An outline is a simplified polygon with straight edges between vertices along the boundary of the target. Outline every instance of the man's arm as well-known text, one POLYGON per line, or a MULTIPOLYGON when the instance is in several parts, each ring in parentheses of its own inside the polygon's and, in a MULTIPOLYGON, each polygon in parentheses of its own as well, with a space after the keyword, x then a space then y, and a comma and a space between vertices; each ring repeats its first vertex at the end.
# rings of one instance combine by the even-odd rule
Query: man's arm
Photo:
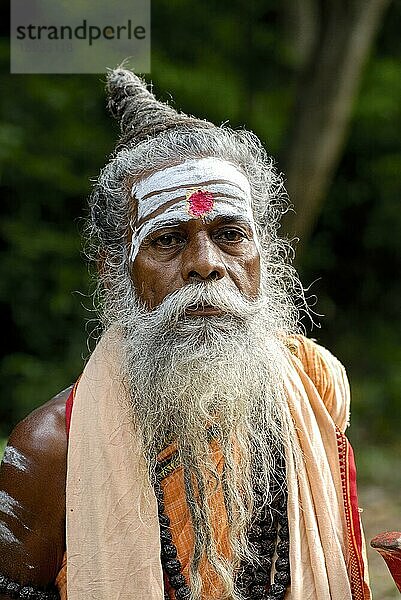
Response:
MULTIPOLYGON (((65 548, 65 492, 67 443, 65 425, 65 404, 70 390, 69 388, 32 413, 16 426, 10 437, 0 469, 0 573, 18 584, 45 587, 54 582, 60 568, 65 548)), ((0 594, 0 599, 7 600, 9 596, 0 594)))

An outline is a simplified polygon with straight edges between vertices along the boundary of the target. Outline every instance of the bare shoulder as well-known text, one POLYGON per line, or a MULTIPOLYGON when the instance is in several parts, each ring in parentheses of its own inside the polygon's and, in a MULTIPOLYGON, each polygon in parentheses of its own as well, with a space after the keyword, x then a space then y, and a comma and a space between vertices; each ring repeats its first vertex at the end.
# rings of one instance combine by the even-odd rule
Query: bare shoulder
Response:
POLYGON ((62 560, 65 547, 64 525, 65 521, 65 494, 67 443, 65 420, 65 404, 71 389, 68 388, 34 411, 18 424, 12 432, 5 450, 0 472, 0 572, 20 583, 46 586, 55 579, 62 560))
POLYGON ((52 453, 59 454, 65 454, 67 449, 67 444, 65 420, 65 409, 67 399, 73 387, 69 387, 58 394, 50 400, 36 409, 23 420, 17 424, 10 436, 9 445, 27 448, 30 453, 37 453, 51 457, 52 453))

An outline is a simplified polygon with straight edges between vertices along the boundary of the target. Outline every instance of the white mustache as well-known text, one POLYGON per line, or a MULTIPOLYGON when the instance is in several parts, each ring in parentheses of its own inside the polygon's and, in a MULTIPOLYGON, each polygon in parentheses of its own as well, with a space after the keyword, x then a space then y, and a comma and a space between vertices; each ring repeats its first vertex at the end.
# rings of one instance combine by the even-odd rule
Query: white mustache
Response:
POLYGON ((166 324, 173 324, 186 317, 186 311, 195 307, 212 307, 219 310, 225 315, 244 320, 256 314, 261 308, 262 303, 260 299, 253 300, 246 298, 235 286, 219 281, 189 284, 180 289, 173 292, 166 297, 161 304, 150 313, 148 315, 157 320, 166 324))

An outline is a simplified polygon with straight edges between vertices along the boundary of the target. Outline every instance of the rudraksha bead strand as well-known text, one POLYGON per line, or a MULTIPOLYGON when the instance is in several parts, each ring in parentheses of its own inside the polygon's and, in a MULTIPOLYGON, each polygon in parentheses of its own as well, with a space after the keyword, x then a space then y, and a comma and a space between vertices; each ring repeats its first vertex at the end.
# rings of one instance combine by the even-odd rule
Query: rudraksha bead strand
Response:
POLYGON ((269 487, 269 501, 265 503, 264 496, 263 483, 259 483, 257 466, 255 463, 255 516, 249 534, 249 539, 258 557, 258 565, 243 565, 239 572, 236 582, 237 587, 248 600, 283 600, 287 588, 290 581, 289 548, 289 540, 287 510, 286 470, 283 452, 277 452, 275 473, 269 487), (277 556, 275 563, 275 575, 271 584, 271 570, 275 551, 277 556))
MULTIPOLYGON (((182 566, 178 556, 177 550, 172 538, 170 527, 170 519, 164 512, 165 507, 163 491, 160 477, 157 473, 154 483, 154 489, 158 507, 158 515, 160 530, 161 552, 161 562, 163 570, 166 575, 170 585, 174 591, 176 600, 191 600, 192 595, 190 589, 182 572, 182 566)), ((168 594, 165 592, 165 598, 168 598, 168 594)))
POLYGON ((60 600, 59 594, 56 588, 46 590, 46 589, 20 584, 3 575, 0 575, 0 594, 8 595, 11 599, 20 600, 60 600))
MULTIPOLYGON (((241 564, 235 583, 237 588, 247 600, 283 600, 290 581, 289 540, 285 462, 282 453, 278 453, 276 464, 275 478, 270 487, 270 500, 267 506, 264 502, 263 489, 255 489, 256 500, 255 515, 249 534, 249 540, 258 556, 257 565, 241 564), (271 584, 271 571, 275 551, 277 555, 275 563, 275 574, 271 584)), ((154 483, 155 496, 157 500, 160 529, 161 551, 161 563, 170 585, 174 591, 176 600, 191 600, 192 596, 190 589, 182 572, 182 565, 178 558, 177 550, 172 539, 169 517, 164 514, 165 505, 160 473, 157 472, 154 483)), ((169 595, 165 593, 165 600, 169 595)))
POLYGON ((276 549, 277 558, 275 562, 275 573, 273 583, 269 590, 269 594, 266 600, 283 600, 287 588, 290 583, 290 569, 289 546, 289 530, 287 512, 287 494, 285 490, 283 494, 283 499, 281 512, 278 518, 279 527, 278 528, 278 537, 276 549))

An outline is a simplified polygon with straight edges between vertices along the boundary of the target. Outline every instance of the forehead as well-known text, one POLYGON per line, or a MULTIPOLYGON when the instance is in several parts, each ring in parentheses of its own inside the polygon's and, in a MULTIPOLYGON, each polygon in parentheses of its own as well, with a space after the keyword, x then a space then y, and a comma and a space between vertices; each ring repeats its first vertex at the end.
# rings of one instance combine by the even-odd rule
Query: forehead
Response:
POLYGON ((130 255, 131 261, 134 261, 143 240, 152 232, 163 227, 174 225, 194 219, 211 220, 221 217, 235 219, 240 218, 252 228, 256 236, 252 209, 250 184, 245 175, 233 164, 217 158, 208 157, 188 160, 180 164, 163 169, 135 183, 132 189, 132 194, 137 204, 137 218, 132 233, 132 242, 130 255))
POLYGON ((244 174, 236 166, 229 162, 215 157, 203 157, 205 158, 189 159, 176 165, 166 167, 142 179, 134 184, 132 190, 133 194, 143 198, 173 187, 176 182, 178 188, 185 186, 198 185, 228 182, 240 188, 244 194, 250 194, 250 188, 248 180, 244 174))

